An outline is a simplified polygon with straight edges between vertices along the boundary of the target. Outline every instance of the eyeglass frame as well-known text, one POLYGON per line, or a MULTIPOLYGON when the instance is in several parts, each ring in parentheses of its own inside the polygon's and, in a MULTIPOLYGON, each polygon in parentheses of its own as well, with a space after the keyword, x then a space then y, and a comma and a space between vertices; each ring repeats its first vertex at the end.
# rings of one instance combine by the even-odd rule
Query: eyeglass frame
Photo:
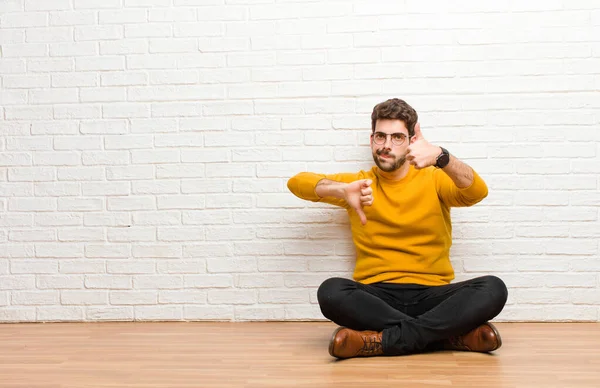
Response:
POLYGON ((372 139, 375 144, 382 145, 386 143, 389 135, 391 142, 394 146, 399 146, 405 143, 408 138, 409 140, 412 136, 406 134, 402 132, 397 132, 389 134, 379 131, 373 131, 371 135, 372 139), (384 138, 383 142, 379 143, 375 140, 375 136, 376 134, 380 134, 385 135, 385 140, 384 138), (395 143, 393 136, 395 135, 402 135, 403 139, 400 143, 395 143))

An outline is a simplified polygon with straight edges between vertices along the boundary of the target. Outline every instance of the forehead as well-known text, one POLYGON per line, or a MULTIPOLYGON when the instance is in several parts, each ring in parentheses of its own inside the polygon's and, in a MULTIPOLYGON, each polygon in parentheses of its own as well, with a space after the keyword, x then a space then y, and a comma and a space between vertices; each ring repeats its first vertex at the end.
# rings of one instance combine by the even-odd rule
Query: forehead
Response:
POLYGON ((405 125, 404 121, 399 120, 381 119, 376 121, 375 131, 378 131, 388 133, 388 134, 400 132, 404 133, 408 136, 408 130, 405 125))

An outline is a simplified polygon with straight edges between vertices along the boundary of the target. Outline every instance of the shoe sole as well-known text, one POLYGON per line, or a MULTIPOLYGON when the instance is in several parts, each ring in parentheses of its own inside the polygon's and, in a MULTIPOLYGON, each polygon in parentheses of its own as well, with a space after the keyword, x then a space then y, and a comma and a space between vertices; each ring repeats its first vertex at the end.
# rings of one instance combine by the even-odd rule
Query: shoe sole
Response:
POLYGON ((493 331, 497 339, 498 345, 497 343, 497 347, 491 350, 492 351, 496 350, 502 346, 502 340, 499 332, 495 326, 491 323, 487 322, 487 324, 493 331))
POLYGON ((338 332, 345 328, 346 327, 338 327, 333 333, 330 341, 329 348, 329 353, 332 357, 336 358, 340 358, 336 356, 335 356, 333 352, 335 343, 335 337, 337 336, 338 332))

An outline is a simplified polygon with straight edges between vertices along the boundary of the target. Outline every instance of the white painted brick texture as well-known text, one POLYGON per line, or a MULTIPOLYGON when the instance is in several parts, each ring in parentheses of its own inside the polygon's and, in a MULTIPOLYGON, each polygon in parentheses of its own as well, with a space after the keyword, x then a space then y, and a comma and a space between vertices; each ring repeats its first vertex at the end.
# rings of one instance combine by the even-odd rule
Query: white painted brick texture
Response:
POLYGON ((345 212, 327 205, 301 201, 286 190, 287 179, 298 172, 352 172, 372 166, 368 143, 371 110, 375 104, 393 96, 405 99, 418 110, 424 134, 473 166, 489 184, 489 198, 472 208, 454 210, 452 260, 459 280, 491 273, 503 278, 509 288, 509 301, 499 321, 600 321, 600 4, 593 1, 496 2, 492 1, 330 1, 70 0, 12 0, 0 7, 0 322, 150 320, 322 320, 315 293, 324 278, 352 275, 354 253, 345 212))

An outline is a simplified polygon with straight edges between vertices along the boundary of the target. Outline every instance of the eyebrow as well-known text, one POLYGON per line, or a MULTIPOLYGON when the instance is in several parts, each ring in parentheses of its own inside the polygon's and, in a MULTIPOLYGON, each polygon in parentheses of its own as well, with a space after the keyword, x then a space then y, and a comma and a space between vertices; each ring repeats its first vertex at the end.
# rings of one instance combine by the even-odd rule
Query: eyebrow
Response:
POLYGON ((390 135, 401 134, 405 136, 409 136, 409 135, 402 132, 386 133, 382 131, 377 131, 373 132, 373 134, 378 133, 382 133, 386 135, 390 135))

